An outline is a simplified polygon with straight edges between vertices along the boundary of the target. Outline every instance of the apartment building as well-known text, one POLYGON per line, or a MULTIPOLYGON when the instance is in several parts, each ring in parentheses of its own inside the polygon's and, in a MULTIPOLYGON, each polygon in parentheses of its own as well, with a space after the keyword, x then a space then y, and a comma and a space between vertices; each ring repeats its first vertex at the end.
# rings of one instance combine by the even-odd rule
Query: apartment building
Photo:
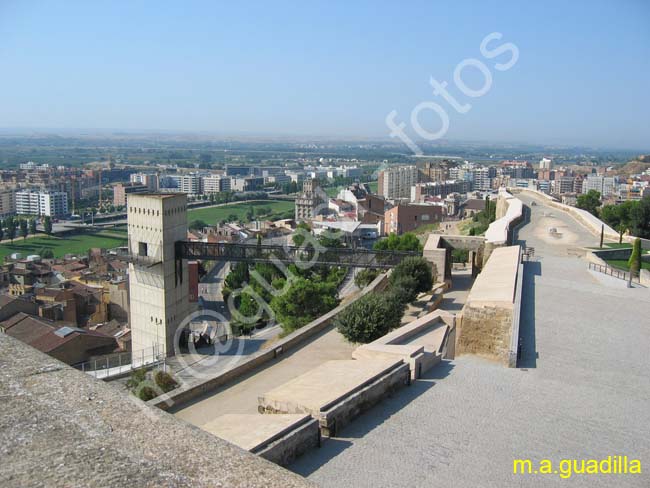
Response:
POLYGON ((22 190, 15 193, 15 197, 16 213, 20 215, 34 215, 56 217, 62 217, 68 214, 68 197, 66 192, 56 192, 33 190, 22 190))
POLYGON ((203 177, 203 192, 206 194, 210 194, 223 192, 230 191, 231 187, 231 179, 223 175, 215 174, 203 177))
POLYGON ((113 186, 113 204, 116 206, 125 206, 127 203, 127 198, 129 194, 138 193, 145 193, 150 191, 147 186, 141 183, 119 183, 113 186))
POLYGON ((380 172, 378 178, 378 194, 387 199, 410 199, 411 193, 411 187, 415 185, 418 181, 418 171, 416 166, 395 166, 397 167, 388 168, 380 172))
POLYGON ((608 197, 615 193, 617 185, 617 177, 609 177, 594 175, 589 175, 583 182, 582 193, 586 193, 591 190, 595 190, 599 192, 602 197, 608 197))
POLYGON ((16 211, 15 198, 15 190, 11 189, 2 189, 0 192, 0 218, 4 218, 6 217, 15 215, 16 211))

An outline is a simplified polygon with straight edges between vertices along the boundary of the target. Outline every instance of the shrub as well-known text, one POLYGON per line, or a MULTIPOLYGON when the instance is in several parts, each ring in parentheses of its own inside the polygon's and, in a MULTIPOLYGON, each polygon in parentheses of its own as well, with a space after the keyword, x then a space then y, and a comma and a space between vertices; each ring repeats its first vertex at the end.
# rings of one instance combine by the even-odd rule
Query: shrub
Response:
POLYGON ((416 298, 418 293, 417 289, 418 287, 418 283, 415 277, 406 275, 401 275, 391 281, 391 285, 389 290, 387 293, 396 299, 401 305, 406 306, 406 304, 413 302, 416 298))
POLYGON ((335 324, 340 333, 349 341, 355 343, 368 343, 384 335, 393 329, 399 327, 404 307, 396 307, 396 300, 387 299, 387 294, 369 293, 353 303, 341 312, 335 320, 335 324))
POLYGON ((390 278, 391 285, 397 281, 401 280, 403 276, 410 276, 416 279, 417 285, 416 292, 420 293, 428 291, 432 288, 434 281, 434 270, 431 264, 425 259, 421 257, 407 257, 394 268, 390 278))
POLYGON ((147 372, 145 368, 139 368, 132 371, 129 379, 126 384, 128 388, 134 391, 140 384, 142 382, 146 379, 146 374, 147 372))
POLYGON ((144 401, 148 401, 154 398, 158 395, 154 388, 153 388, 149 386, 142 386, 142 387, 138 389, 137 395, 140 400, 144 401))
POLYGON ((154 379, 155 383, 162 391, 166 393, 172 390, 178 386, 178 382, 173 378, 171 374, 161 370, 159 370, 154 373, 154 379))
POLYGON ((378 275, 379 271, 367 268, 362 270, 355 276, 354 281, 359 288, 363 288, 372 282, 378 275))

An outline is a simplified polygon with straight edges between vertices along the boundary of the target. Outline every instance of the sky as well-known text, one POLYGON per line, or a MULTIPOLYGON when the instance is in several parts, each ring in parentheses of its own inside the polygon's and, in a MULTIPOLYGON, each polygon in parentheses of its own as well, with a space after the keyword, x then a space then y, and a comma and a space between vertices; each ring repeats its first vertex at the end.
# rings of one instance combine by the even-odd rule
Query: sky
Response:
POLYGON ((505 1, 272 1, 61 1, 0 0, 0 128, 110 129, 133 130, 197 131, 228 135, 256 135, 346 137, 389 137, 386 116, 395 109, 395 124, 405 123, 405 133, 417 139, 412 117, 430 137, 437 131, 443 139, 573 145, 650 150, 650 0, 505 1), (507 70, 496 69, 512 59, 512 50, 487 59, 481 52, 481 41, 495 31, 503 36, 487 44, 490 52, 509 42, 519 51, 516 63, 507 70), (472 107, 461 114, 431 87, 430 78, 447 83, 448 92, 458 104, 472 107), (443 115, 431 108, 435 103, 448 118, 448 130, 441 132, 443 115), (459 65, 464 94, 453 79, 459 65))

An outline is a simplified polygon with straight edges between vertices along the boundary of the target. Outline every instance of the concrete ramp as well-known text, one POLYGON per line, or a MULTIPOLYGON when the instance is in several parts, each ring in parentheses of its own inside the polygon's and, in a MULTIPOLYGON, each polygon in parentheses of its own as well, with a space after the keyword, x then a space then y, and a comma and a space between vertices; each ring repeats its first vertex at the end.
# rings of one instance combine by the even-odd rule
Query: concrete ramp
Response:
POLYGON ((310 371, 266 393, 258 399, 258 410, 262 413, 276 414, 281 413, 299 413, 308 414, 318 420, 322 434, 326 436, 334 436, 337 430, 359 414, 399 388, 410 383, 410 375, 409 366, 400 359, 376 359, 374 360, 335 360, 326 362, 310 371))
POLYGON ((318 421, 307 414, 286 414, 270 415, 248 414, 226 414, 206 424, 203 429, 244 449, 282 466, 286 466, 309 449, 320 445, 320 432, 318 426, 318 421))

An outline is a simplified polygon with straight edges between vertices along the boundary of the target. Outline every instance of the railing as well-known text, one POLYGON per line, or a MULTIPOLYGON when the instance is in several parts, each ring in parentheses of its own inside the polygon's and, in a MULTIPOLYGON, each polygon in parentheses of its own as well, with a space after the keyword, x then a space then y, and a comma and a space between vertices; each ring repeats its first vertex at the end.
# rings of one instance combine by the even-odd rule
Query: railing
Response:
POLYGON ((77 369, 92 375, 94 377, 103 379, 127 373, 134 369, 144 366, 154 366, 165 362, 165 356, 161 351, 161 347, 153 346, 153 347, 133 352, 130 351, 111 354, 85 362, 72 365, 77 369))
MULTIPOLYGON (((630 273, 622 270, 617 269, 604 265, 599 264, 597 263, 589 262, 589 269, 620 279, 627 281, 630 279, 630 273)), ((632 281, 638 283, 640 282, 640 278, 632 275, 632 281)))
POLYGON ((388 269, 398 264, 406 257, 420 255, 415 252, 393 251, 377 251, 365 249, 341 248, 331 248, 315 249, 311 247, 286 246, 278 245, 258 244, 193 242, 179 241, 176 245, 176 259, 199 259, 223 261, 268 262, 274 259, 286 264, 301 262, 310 262, 323 265, 388 269))

